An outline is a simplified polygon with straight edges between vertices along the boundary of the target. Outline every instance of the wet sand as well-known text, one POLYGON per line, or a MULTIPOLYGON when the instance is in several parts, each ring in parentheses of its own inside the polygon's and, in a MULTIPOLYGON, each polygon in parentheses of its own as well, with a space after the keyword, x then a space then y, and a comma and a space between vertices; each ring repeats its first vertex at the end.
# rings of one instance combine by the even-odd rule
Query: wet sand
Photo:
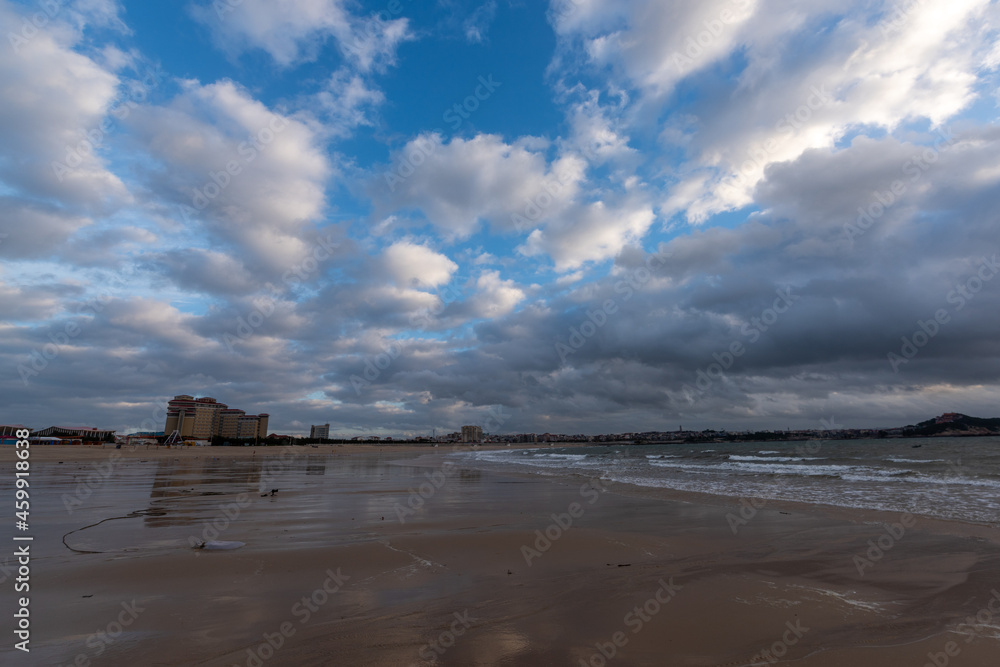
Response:
MULTIPOLYGON (((754 511, 732 499, 607 486, 590 479, 516 476, 441 466, 447 448, 321 447, 317 448, 191 448, 129 451, 106 448, 35 448, 32 453, 32 652, 14 652, 10 638, 0 648, 0 663, 15 665, 500 665, 714 665, 787 664, 855 667, 927 664, 1000 665, 999 611, 1000 535, 995 528, 774 502, 754 511), (191 546, 207 539, 245 542, 233 551, 204 551, 191 546)), ((13 452, 0 450, 0 494, 12 494, 13 452)), ((11 638, 12 574, 3 569, 4 636, 11 638)))

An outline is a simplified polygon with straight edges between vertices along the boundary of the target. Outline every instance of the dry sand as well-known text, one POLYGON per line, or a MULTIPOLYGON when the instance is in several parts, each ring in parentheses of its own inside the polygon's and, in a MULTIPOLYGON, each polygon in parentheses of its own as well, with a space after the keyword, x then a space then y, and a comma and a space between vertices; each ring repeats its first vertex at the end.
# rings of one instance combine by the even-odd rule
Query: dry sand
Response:
MULTIPOLYGON (((12 574, 3 575, 4 665, 668 665, 736 666, 776 662, 820 667, 946 664, 976 666, 1000 664, 1000 614, 984 611, 1000 585, 1000 535, 992 528, 918 519, 860 574, 857 562, 900 516, 792 505, 767 505, 733 533, 730 520, 740 511, 739 500, 602 486, 585 478, 524 477, 441 467, 443 448, 331 447, 138 449, 35 447, 32 452, 32 652, 12 651, 12 574), (246 542, 239 550, 212 552, 190 548, 203 537, 246 542), (419 504, 420 484, 446 480, 419 504), (959 626, 981 611, 977 626, 959 626), (550 546, 538 536, 548 530, 550 546)), ((0 490, 12 495, 13 451, 0 450, 0 490)))

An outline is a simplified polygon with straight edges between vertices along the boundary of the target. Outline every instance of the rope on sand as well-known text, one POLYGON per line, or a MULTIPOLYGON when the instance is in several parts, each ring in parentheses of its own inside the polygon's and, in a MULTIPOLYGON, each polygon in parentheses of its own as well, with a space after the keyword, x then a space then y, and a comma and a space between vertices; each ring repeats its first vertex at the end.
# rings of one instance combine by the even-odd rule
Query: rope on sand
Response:
POLYGON ((114 517, 110 517, 97 522, 71 531, 65 534, 62 538, 62 543, 69 549, 77 553, 93 554, 110 553, 113 552, 82 550, 71 547, 66 541, 66 537, 89 528, 97 526, 105 522, 119 519, 134 518, 142 516, 162 516, 166 514, 166 510, 150 509, 132 511, 126 515, 114 517))

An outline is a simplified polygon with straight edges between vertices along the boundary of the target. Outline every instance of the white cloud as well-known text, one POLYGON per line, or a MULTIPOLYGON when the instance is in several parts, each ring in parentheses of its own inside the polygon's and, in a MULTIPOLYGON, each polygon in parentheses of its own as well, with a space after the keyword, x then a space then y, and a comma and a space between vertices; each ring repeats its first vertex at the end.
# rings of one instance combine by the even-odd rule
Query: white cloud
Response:
POLYGON ((464 21, 463 27, 467 41, 474 43, 480 43, 486 40, 486 33, 495 17, 497 8, 496 0, 489 0, 479 7, 464 21))
MULTIPOLYGON (((622 108, 606 109, 599 103, 599 91, 588 91, 584 100, 572 106, 568 112, 570 126, 572 131, 570 140, 566 142, 566 149, 581 153, 591 164, 600 164, 610 160, 616 161, 635 156, 637 151, 629 146, 629 137, 623 134, 618 122, 611 114, 620 115, 622 108)), ((623 96, 623 103, 627 102, 627 96, 623 96)))
POLYGON ((583 32, 588 53, 594 62, 619 69, 638 86, 657 95, 669 93, 678 82, 727 55, 740 41, 742 28, 753 15, 758 4, 757 0, 711 0, 695 3, 662 2, 649 0, 635 3, 591 2, 589 21, 583 16, 559 23, 558 27, 563 33, 573 29, 583 32), (615 26, 626 23, 626 28, 608 31, 608 25, 615 26))
MULTIPOLYGON (((53 18, 49 29, 37 30, 31 37, 0 49, 0 95, 4 101, 0 108, 0 179, 28 196, 56 200, 65 206, 107 210, 130 200, 130 196, 121 180, 107 168, 105 161, 93 147, 95 138, 100 148, 107 135, 99 129, 115 97, 119 79, 89 58, 73 50, 80 38, 79 32, 53 18)), ((5 3, 0 3, 0 23, 14 27, 22 25, 20 16, 5 3)))
POLYGON ((425 246, 403 241, 394 244, 385 250, 383 255, 385 270, 400 288, 424 287, 436 287, 448 283, 458 266, 446 256, 436 252, 425 246))
POLYGON ((363 77, 342 67, 329 78, 324 88, 316 97, 319 113, 324 119, 324 129, 334 138, 348 137, 358 125, 373 125, 370 116, 374 109, 382 104, 385 99, 384 94, 376 88, 370 87, 363 77))
POLYGON ((598 262, 614 257, 626 246, 640 241, 655 219, 652 206, 639 194, 627 194, 619 201, 609 204, 602 200, 574 207, 542 229, 535 230, 517 250, 527 256, 548 255, 553 259, 557 271, 564 272, 576 269, 586 262, 598 262))
POLYGON ((123 10, 118 0, 75 0, 72 4, 66 3, 69 16, 68 20, 73 23, 78 31, 82 31, 88 25, 99 27, 109 27, 125 33, 131 32, 119 15, 123 10))
POLYGON ((106 316, 109 324, 125 332, 147 336, 149 341, 172 346, 198 348, 207 345, 215 346, 215 342, 206 340, 196 333, 197 317, 181 312, 169 304, 152 298, 132 298, 112 302, 108 305, 106 316))
POLYGON ((502 280, 499 271, 483 271, 476 282, 477 292, 471 300, 471 305, 477 317, 494 318, 505 316, 514 310, 526 297, 525 292, 517 286, 513 280, 502 280))
POLYGON ((577 156, 566 156, 549 165, 536 140, 528 138, 509 144, 496 135, 480 135, 468 140, 457 138, 445 145, 438 134, 429 134, 414 139, 395 155, 395 161, 385 173, 376 178, 375 193, 380 211, 414 208, 421 210, 430 222, 449 239, 466 238, 478 228, 480 221, 488 221, 494 230, 526 232, 537 224, 565 209, 578 193, 585 163, 577 156))
POLYGON ((326 37, 333 37, 347 58, 363 72, 393 64, 397 45, 411 38, 406 18, 392 18, 384 11, 383 16, 361 17, 352 14, 345 0, 244 0, 238 4, 219 2, 191 7, 194 17, 209 27, 220 47, 234 55, 252 48, 264 49, 279 65, 289 66, 298 62, 315 60, 326 37))
POLYGON ((682 213, 693 223, 752 203, 754 189, 765 177, 767 166, 794 159, 813 148, 831 148, 850 131, 873 127, 892 132, 904 124, 924 118, 939 126, 967 107, 975 97, 979 68, 991 62, 996 6, 988 0, 960 0, 950 3, 910 3, 897 15, 891 2, 881 6, 859 1, 847 4, 821 0, 791 5, 779 0, 718 0, 688 5, 647 0, 625 4, 604 0, 590 0, 555 23, 567 44, 578 38, 586 44, 585 57, 594 65, 622 73, 641 96, 631 113, 633 120, 658 116, 678 84, 684 80, 701 93, 679 123, 673 112, 661 129, 663 139, 688 150, 690 161, 667 175, 675 184, 663 199, 664 214, 682 213), (708 66, 731 60, 745 64, 734 85, 727 74, 707 70, 708 66), (817 89, 825 92, 822 103, 815 104, 817 89))
MULTIPOLYGON (((755 187, 765 178, 767 166, 797 158, 811 148, 833 149, 837 141, 854 128, 875 127, 893 131, 907 122, 925 118, 937 127, 969 105, 975 95, 976 73, 980 63, 973 22, 985 6, 978 0, 963 0, 944 7, 930 3, 914 8, 904 24, 888 32, 878 25, 870 27, 848 22, 835 31, 826 59, 780 77, 768 76, 769 83, 752 83, 736 91, 732 106, 708 119, 703 117, 697 165, 710 173, 704 190, 679 202, 691 221, 700 222, 713 214, 750 204, 755 187)), ((755 77, 757 70, 769 68, 781 56, 778 44, 754 42, 750 48, 751 67, 743 75, 744 81, 755 77)))
POLYGON ((280 273, 291 268, 311 250, 306 240, 314 223, 322 218, 326 204, 325 185, 333 170, 314 132, 302 122, 273 111, 229 80, 207 85, 187 81, 181 94, 166 107, 140 107, 129 118, 137 133, 163 168, 151 176, 153 188, 175 203, 175 216, 197 227, 203 225, 208 232, 249 253, 248 262, 280 273))

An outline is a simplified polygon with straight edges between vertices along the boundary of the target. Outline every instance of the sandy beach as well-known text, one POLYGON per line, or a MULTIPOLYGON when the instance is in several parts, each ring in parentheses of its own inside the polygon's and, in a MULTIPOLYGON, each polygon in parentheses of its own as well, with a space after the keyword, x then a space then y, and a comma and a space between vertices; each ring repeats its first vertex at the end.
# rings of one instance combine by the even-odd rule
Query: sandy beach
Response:
MULTIPOLYGON (((758 509, 736 499, 635 488, 577 476, 504 475, 450 464, 447 447, 326 446, 278 448, 36 448, 32 450, 31 653, 12 649, 12 556, 3 561, 5 637, 0 660, 11 665, 629 665, 737 666, 774 663, 816 666, 992 665, 1000 658, 1000 535, 994 528, 901 515, 772 502, 758 509), (196 549, 204 541, 244 542, 234 550, 196 549)), ((0 451, 1 493, 13 495, 13 448, 0 451)))

